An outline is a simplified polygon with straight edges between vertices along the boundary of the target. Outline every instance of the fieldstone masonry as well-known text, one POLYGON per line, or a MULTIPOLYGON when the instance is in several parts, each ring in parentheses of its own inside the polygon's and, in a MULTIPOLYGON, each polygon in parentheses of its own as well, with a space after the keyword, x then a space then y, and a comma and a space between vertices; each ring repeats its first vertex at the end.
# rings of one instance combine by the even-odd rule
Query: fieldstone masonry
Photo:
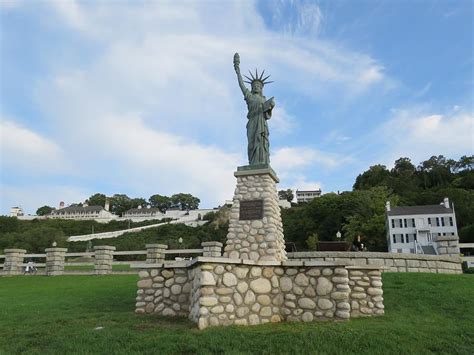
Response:
POLYGON ((261 260, 282 261, 287 260, 283 233, 283 229, 278 200, 276 185, 279 181, 274 171, 270 167, 261 169, 236 171, 234 174, 237 178, 237 185, 234 196, 230 215, 229 228, 227 236, 227 240, 224 252, 224 256, 232 259, 240 259, 257 261, 261 260), (263 219, 243 220, 240 215, 241 201, 257 201, 263 199, 263 219))
POLYGON ((59 248, 53 247, 55 248, 49 248, 45 249, 46 255, 46 276, 54 276, 63 275, 64 271, 65 257, 67 250, 66 248, 59 248))
POLYGON ((113 253, 116 248, 112 246, 95 246, 94 249, 95 254, 94 255, 95 260, 94 263, 95 275, 103 275, 110 274, 112 271, 113 253))
POLYGON ((287 260, 276 185, 278 179, 274 171, 267 165, 240 167, 236 173, 237 185, 231 210, 228 234, 223 256, 221 257, 222 244, 215 242, 202 242, 204 256, 188 261, 169 262, 157 257, 155 262, 135 266, 140 268, 136 305, 136 313, 154 313, 166 316, 186 316, 197 324, 200 330, 210 326, 252 325, 283 321, 348 320, 352 316, 375 316, 384 314, 383 306, 381 273, 379 265, 347 268, 344 263, 315 261, 287 260))
POLYGON ((22 272, 22 266, 24 259, 24 255, 26 254, 26 250, 22 249, 5 249, 4 251, 5 257, 3 275, 20 275, 22 272))
POLYGON ((159 263, 164 262, 165 258, 165 251, 168 247, 167 245, 161 244, 146 244, 147 255, 146 260, 147 263, 159 263))
POLYGON ((383 305, 381 273, 378 267, 357 268, 331 263, 294 261, 286 263, 241 261, 233 259, 200 257, 191 262, 169 263, 158 265, 142 265, 137 294, 136 313, 155 313, 167 316, 187 316, 196 323, 200 329, 212 326, 243 325, 252 325, 283 321, 346 320, 350 317, 384 315, 383 305))
POLYGON ((206 257, 220 257, 222 254, 222 248, 223 244, 219 242, 213 241, 209 241, 211 242, 205 242, 201 243, 201 245, 203 249, 203 256, 206 257))

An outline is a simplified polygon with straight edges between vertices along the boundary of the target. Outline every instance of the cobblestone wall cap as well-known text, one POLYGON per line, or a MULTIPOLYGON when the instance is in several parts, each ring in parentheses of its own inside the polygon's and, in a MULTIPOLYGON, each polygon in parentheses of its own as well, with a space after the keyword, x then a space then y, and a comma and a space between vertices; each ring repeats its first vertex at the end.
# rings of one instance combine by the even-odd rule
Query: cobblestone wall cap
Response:
POLYGON ((115 251, 116 249, 116 247, 114 246, 107 246, 103 245, 105 246, 94 246, 94 250, 110 250, 115 251))
POLYGON ((216 241, 209 241, 207 242, 202 242, 201 245, 203 247, 222 247, 223 245, 224 244, 216 241))
POLYGON ((146 244, 145 246, 148 250, 150 247, 150 249, 154 248, 152 249, 167 249, 168 247, 168 245, 162 244, 146 244))
POLYGON ((5 255, 7 253, 26 253, 27 251, 23 249, 5 249, 4 251, 5 255))
POLYGON ((46 247, 45 252, 67 252, 68 249, 66 248, 47 248, 46 247))

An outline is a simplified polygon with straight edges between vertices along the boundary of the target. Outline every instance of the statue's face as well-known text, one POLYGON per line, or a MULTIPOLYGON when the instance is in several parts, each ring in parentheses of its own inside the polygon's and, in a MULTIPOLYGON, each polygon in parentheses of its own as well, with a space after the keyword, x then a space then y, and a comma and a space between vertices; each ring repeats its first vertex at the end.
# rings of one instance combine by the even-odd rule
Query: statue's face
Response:
POLYGON ((258 81, 256 81, 252 83, 252 93, 256 94, 260 94, 262 93, 263 85, 258 81))

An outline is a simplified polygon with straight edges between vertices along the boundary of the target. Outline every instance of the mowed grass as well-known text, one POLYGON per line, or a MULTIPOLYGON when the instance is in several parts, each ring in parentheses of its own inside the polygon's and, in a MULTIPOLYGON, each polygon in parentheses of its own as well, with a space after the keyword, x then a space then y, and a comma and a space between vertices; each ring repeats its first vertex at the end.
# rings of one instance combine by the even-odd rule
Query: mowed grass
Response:
POLYGON ((474 275, 404 274, 383 274, 386 313, 383 317, 354 319, 347 322, 284 323, 247 327, 211 328, 200 332, 188 319, 165 318, 152 315, 134 315, 134 309, 137 275, 43 277, 45 276, 7 277, 0 278, 0 354, 38 353, 47 354, 87 353, 108 354, 127 354, 138 353, 161 354, 330 354, 425 354, 429 353, 474 354, 474 275))

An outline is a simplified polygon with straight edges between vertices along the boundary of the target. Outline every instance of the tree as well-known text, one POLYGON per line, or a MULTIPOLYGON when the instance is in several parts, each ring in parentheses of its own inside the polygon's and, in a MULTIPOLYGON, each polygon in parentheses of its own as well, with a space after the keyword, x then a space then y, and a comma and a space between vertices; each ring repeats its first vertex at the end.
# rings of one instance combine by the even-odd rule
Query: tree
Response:
POLYGON ((152 208, 158 208, 163 214, 171 205, 171 200, 169 197, 157 194, 150 196, 149 200, 148 200, 152 208))
POLYGON ((385 165, 379 164, 372 166, 366 171, 358 176, 353 187, 356 190, 366 190, 376 186, 384 185, 385 186, 389 186, 390 173, 387 169, 385 165))
POLYGON ((306 239, 306 244, 309 250, 314 251, 318 250, 317 249, 317 245, 319 240, 318 234, 316 233, 315 233, 311 235, 306 239))
POLYGON ((96 193, 88 198, 85 202, 90 206, 100 206, 105 207, 106 197, 106 195, 101 193, 96 193))
POLYGON ((292 202, 294 198, 294 195, 292 189, 288 189, 286 190, 280 190, 278 193, 279 199, 281 200, 285 200, 289 202, 292 202))
POLYGON ((114 194, 111 199, 111 212, 113 213, 121 216, 124 212, 132 208, 132 202, 130 198, 125 194, 114 194))
POLYGON ((130 200, 130 208, 146 207, 147 203, 145 199, 143 198, 134 198, 130 200))
POLYGON ((48 215, 46 214, 52 213, 50 212, 54 210, 54 208, 46 205, 43 206, 37 209, 36 214, 36 215, 41 216, 48 215))
POLYGON ((178 206, 183 210, 187 210, 187 209, 191 210, 196 209, 199 207, 200 199, 191 195, 192 194, 186 193, 179 193, 171 196, 171 202, 174 206, 178 206))

